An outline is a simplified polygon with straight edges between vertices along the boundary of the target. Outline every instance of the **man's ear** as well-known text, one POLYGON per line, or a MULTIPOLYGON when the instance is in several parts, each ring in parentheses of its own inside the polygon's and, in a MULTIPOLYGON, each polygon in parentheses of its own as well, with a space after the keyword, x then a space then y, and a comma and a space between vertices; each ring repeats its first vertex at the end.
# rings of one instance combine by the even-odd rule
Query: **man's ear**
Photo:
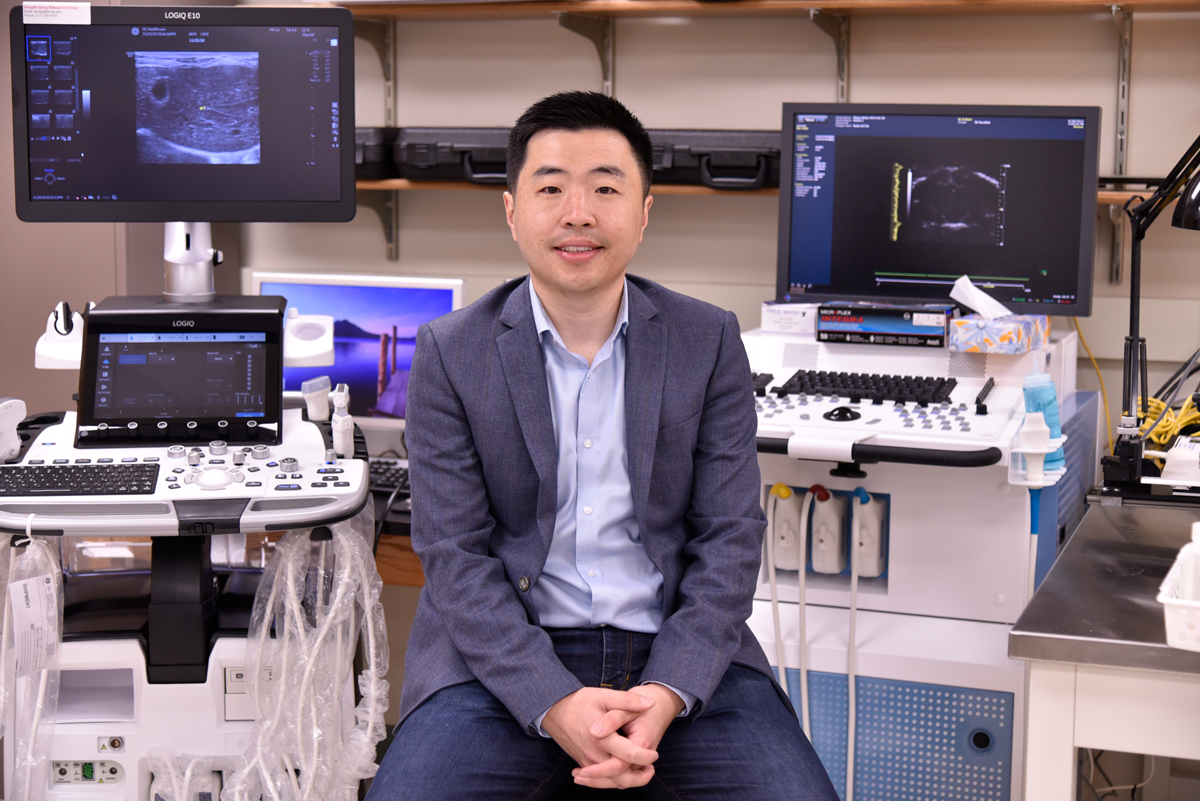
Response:
POLYGON ((514 219, 515 211, 515 200, 513 195, 510 191, 505 191, 502 196, 506 214, 506 220, 512 234, 514 241, 518 241, 515 229, 515 223, 514 219))
POLYGON ((643 220, 639 234, 639 243, 643 240, 645 228, 648 224, 648 215, 654 199, 652 195, 647 195, 644 201, 643 214, 643 220))

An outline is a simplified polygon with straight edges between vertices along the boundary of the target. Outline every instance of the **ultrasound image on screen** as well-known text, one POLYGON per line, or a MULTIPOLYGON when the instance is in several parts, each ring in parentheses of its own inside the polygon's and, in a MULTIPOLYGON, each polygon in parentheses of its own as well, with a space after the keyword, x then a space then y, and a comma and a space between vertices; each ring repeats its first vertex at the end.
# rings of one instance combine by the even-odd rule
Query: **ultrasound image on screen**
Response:
POLYGON ((844 297, 911 297, 931 300, 945 298, 954 280, 964 274, 986 279, 1007 304, 1073 293, 1078 282, 1082 141, 1022 139, 862 136, 838 137, 834 161, 816 198, 794 199, 791 263, 803 267, 791 276, 793 284, 844 297), (804 261, 827 246, 821 261, 804 261))
POLYGON ((136 88, 137 159, 143 164, 260 164, 259 54, 253 52, 135 52, 136 88))
POLYGON ((901 210, 898 241, 942 243, 1001 244, 1001 210, 1003 206, 1003 168, 998 166, 986 167, 969 164, 913 164, 907 171, 906 202, 901 210))

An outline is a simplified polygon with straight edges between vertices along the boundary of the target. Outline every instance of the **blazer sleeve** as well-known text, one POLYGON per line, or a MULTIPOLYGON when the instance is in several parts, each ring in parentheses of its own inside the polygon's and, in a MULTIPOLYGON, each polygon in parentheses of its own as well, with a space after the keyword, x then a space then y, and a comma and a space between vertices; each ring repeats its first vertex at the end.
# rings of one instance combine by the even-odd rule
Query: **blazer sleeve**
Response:
POLYGON ((677 609, 665 618, 641 681, 658 681, 692 693, 699 700, 691 714, 699 714, 715 690, 741 646, 745 623, 750 615, 761 557, 762 537, 767 523, 759 502, 760 480, 756 446, 757 425, 749 364, 734 314, 726 312, 717 359, 707 384, 694 453, 691 497, 687 515, 688 540, 683 547, 677 609))
POLYGON ((425 572, 427 593, 457 651, 476 678, 503 703, 529 734, 537 735, 535 720, 557 701, 583 686, 555 655, 550 638, 543 629, 532 624, 502 561, 489 552, 489 541, 495 528, 473 432, 464 405, 452 384, 437 337, 427 324, 419 329, 412 365, 407 408, 406 443, 409 451, 412 504, 412 543, 425 572))

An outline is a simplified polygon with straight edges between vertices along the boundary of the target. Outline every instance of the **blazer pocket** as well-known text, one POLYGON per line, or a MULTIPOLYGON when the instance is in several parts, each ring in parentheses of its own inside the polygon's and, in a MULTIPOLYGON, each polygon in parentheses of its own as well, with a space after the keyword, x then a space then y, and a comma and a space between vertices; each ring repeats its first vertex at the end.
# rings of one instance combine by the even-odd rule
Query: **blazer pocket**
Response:
POLYGON ((657 437, 660 444, 667 441, 671 441, 689 433, 694 434, 698 427, 702 414, 701 410, 685 421, 665 427, 659 429, 657 437))

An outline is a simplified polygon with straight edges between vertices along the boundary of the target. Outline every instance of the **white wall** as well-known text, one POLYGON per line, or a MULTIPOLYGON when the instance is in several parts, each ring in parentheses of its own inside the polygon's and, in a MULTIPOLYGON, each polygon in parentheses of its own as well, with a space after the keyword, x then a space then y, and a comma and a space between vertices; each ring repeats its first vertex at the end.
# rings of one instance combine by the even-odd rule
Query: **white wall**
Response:
MULTIPOLYGON (((1102 107, 1100 173, 1114 173, 1118 33, 1110 14, 854 17, 851 27, 850 101, 1094 105, 1102 107)), ((833 42, 804 16, 747 19, 621 20, 617 24, 616 93, 650 127, 777 129, 783 101, 831 101, 836 91, 833 42)), ((399 22, 397 41, 397 125, 508 126, 529 103, 550 92, 573 88, 599 89, 601 72, 591 43, 548 20, 399 22)), ((525 268, 503 222, 499 191, 422 191, 400 193, 400 261, 386 260, 379 218, 362 207, 356 221, 342 226, 245 225, 243 262, 260 268, 341 270, 464 277, 467 302, 525 268)), ((774 294, 778 201, 773 198, 730 195, 721 197, 657 196, 649 230, 631 271, 736 311, 743 328, 757 327, 759 303, 774 294)), ((1200 131, 1200 92, 1192 78, 1200 67, 1200 13, 1139 13, 1135 15, 1127 174, 1162 176, 1200 131)), ((1185 359, 1200 341, 1200 236, 1157 222, 1143 248, 1143 293, 1150 359, 1160 361, 1185 359)), ((1097 208, 1096 313, 1082 328, 1107 366, 1104 374, 1118 404, 1120 348, 1127 323, 1128 269, 1121 285, 1108 283, 1109 237, 1108 208, 1097 208)), ((361 40, 358 44, 358 125, 383 125, 382 73, 373 49, 361 40)))

